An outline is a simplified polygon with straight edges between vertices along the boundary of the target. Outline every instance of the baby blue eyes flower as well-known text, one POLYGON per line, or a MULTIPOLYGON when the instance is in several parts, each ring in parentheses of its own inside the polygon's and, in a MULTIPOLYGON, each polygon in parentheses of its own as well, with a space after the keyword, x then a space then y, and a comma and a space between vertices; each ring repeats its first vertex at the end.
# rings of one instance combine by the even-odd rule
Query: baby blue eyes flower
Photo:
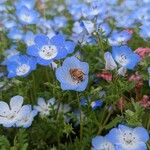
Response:
POLYGON ((110 26, 106 23, 103 23, 99 25, 98 24, 97 29, 101 36, 102 35, 107 36, 111 31, 111 30, 110 26))
POLYGON ((140 30, 141 28, 140 32, 140 36, 145 39, 147 40, 150 39, 150 32, 149 25, 145 25, 141 26, 140 30))
POLYGON ((69 90, 80 91, 80 92, 85 90, 87 86, 88 82, 88 79, 89 67, 88 63, 84 62, 82 62, 74 56, 73 56, 65 59, 61 67, 57 68, 56 71, 56 77, 61 84, 62 91, 63 90, 69 90))
POLYGON ((28 75, 31 71, 36 69, 36 59, 25 55, 16 55, 14 56, 13 56, 6 60, 6 62, 8 73, 8 78, 12 78, 17 76, 21 76, 24 77, 28 75))
POLYGON ((110 131, 107 137, 112 143, 116 145, 116 150, 147 150, 147 147, 145 143, 149 140, 149 134, 147 130, 145 128, 141 127, 131 128, 124 125, 119 125, 118 128, 115 128, 110 131))
POLYGON ((35 5, 36 1, 34 0, 20 0, 15 3, 16 9, 18 9, 22 7, 23 6, 28 7, 26 8, 32 9, 35 5))
POLYGON ((23 38, 24 42, 28 45, 26 46, 30 46, 34 45, 34 39, 35 35, 32 33, 34 32, 28 31, 24 37, 23 38))
POLYGON ((35 10, 27 8, 28 7, 23 6, 16 11, 16 15, 17 15, 20 22, 25 25, 31 24, 35 24, 37 22, 38 18, 38 14, 35 10))
POLYGON ((132 35, 132 34, 126 31, 122 31, 120 32, 114 31, 111 36, 108 40, 110 45, 113 46, 123 45, 127 44, 127 40, 128 41, 131 39, 132 35))
POLYGON ((114 46, 112 49, 112 55, 115 61, 120 65, 125 68, 130 69, 132 70, 140 61, 141 60, 139 55, 136 54, 132 52, 132 51, 129 47, 125 45, 126 46, 114 46))
POLYGON ((1 124, 5 127, 22 127, 26 128, 30 126, 32 122, 34 117, 37 115, 37 111, 36 110, 32 110, 32 109, 31 105, 23 105, 23 97, 18 95, 13 97, 12 97, 10 101, 10 105, 9 105, 5 102, 4 101, 0 101, 0 124, 1 124))
POLYGON ((106 137, 108 136, 102 137, 104 136, 97 136, 93 138, 92 141, 92 150, 116 150, 114 145, 111 141, 111 140, 106 137))
POLYGON ((23 36, 23 32, 19 29, 16 27, 12 27, 14 28, 11 28, 8 34, 7 33, 8 38, 15 40, 21 40, 23 36))
POLYGON ((38 105, 33 107, 35 108, 34 109, 38 111, 42 117, 44 116, 48 116, 50 114, 50 110, 53 109, 50 107, 54 106, 55 102, 55 100, 56 99, 52 98, 46 102, 44 98, 39 97, 38 100, 38 105))
POLYGON ((103 105, 103 101, 101 100, 95 100, 97 101, 93 101, 91 104, 92 110, 94 110, 102 106, 103 105))
POLYGON ((49 65, 53 60, 57 60, 63 58, 67 56, 67 54, 72 53, 74 51, 75 45, 73 42, 69 41, 65 41, 64 37, 62 35, 58 35, 54 36, 50 39, 45 35, 41 34, 39 34, 35 36, 34 42, 35 44, 27 48, 27 53, 32 56, 35 56, 37 58, 37 62, 42 65, 49 65))

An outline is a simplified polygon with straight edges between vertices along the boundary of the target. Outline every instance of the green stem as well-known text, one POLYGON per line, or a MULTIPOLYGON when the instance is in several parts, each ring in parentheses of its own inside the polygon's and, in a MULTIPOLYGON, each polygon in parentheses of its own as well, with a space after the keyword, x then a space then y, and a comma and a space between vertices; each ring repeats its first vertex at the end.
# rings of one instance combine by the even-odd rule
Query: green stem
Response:
MULTIPOLYGON (((105 126, 109 119, 112 113, 112 111, 108 111, 110 112, 108 113, 105 120, 101 126, 101 123, 97 134, 101 134, 102 130, 106 127, 105 126)), ((103 121, 103 118, 102 119, 103 121)))
POLYGON ((77 91, 77 98, 80 111, 80 143, 82 143, 83 131, 83 124, 82 111, 80 103, 79 93, 77 91))
MULTIPOLYGON (((35 75, 36 74, 32 73, 33 86, 33 101, 37 100, 36 99, 36 86, 35 75)), ((32 93, 32 92, 31 91, 31 93, 32 93)))

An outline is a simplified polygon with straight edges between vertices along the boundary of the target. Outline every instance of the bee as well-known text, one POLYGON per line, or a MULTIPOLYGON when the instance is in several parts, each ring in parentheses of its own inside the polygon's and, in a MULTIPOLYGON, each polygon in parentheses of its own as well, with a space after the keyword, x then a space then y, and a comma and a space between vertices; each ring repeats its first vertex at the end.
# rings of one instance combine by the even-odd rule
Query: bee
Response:
POLYGON ((76 81, 78 82, 76 83, 82 82, 85 74, 84 74, 82 70, 78 69, 70 69, 70 71, 69 71, 72 78, 76 81))

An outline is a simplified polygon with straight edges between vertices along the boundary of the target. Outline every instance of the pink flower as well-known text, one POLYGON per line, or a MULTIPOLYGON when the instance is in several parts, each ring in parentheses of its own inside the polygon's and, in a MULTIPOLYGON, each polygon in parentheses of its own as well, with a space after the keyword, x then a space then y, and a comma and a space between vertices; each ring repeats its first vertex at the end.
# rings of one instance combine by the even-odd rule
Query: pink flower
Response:
POLYGON ((107 81, 112 81, 112 74, 107 71, 103 71, 102 73, 97 74, 97 77, 102 78, 107 81))
POLYGON ((141 74, 140 76, 137 72, 129 77, 129 81, 133 81, 134 82, 137 89, 140 89, 143 85, 143 80, 141 76, 141 74))
POLYGON ((144 58, 146 56, 150 56, 150 48, 139 48, 135 50, 135 54, 136 53, 142 58, 144 58))
POLYGON ((141 101, 139 102, 141 106, 143 106, 145 108, 150 107, 150 100, 148 96, 147 95, 143 95, 143 97, 141 101))

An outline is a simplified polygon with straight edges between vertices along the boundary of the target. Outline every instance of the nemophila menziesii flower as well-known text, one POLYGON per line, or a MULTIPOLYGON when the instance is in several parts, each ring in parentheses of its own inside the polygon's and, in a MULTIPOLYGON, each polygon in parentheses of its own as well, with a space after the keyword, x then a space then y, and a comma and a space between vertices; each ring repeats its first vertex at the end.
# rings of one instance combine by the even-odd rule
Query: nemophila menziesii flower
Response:
POLYGON ((84 30, 86 30, 88 34, 91 34, 94 30, 94 23, 92 21, 88 20, 83 20, 80 25, 83 29, 84 30))
POLYGON ((37 62, 42 65, 49 65, 53 60, 57 60, 63 58, 65 58, 67 55, 68 54, 73 52, 75 48, 75 44, 73 42, 69 41, 65 41, 65 39, 63 35, 59 35, 53 36, 50 40, 46 35, 42 34, 37 34, 39 35, 36 35, 34 40, 35 44, 27 48, 27 53, 32 56, 35 56, 37 58, 37 62))
POLYGON ((25 113, 16 121, 15 126, 17 127, 21 127, 26 128, 30 127, 34 119, 34 118, 37 114, 37 110, 33 109, 32 109, 31 105, 25 105, 22 107, 25 107, 24 111, 25 113))
POLYGON ((146 142, 149 140, 149 134, 147 130, 145 128, 141 127, 131 128, 127 126, 123 125, 119 125, 118 128, 114 128, 111 130, 110 131, 107 137, 108 137, 108 138, 112 143, 116 145, 116 150, 147 150, 146 142))
POLYGON ((32 9, 35 5, 36 1, 34 0, 20 0, 15 3, 16 9, 18 9, 22 7, 23 6, 28 7, 26 8, 32 9))
POLYGON ((18 28, 16 27, 13 27, 13 29, 12 27, 7 35, 8 37, 9 38, 13 40, 21 40, 23 36, 23 32, 18 28))
POLYGON ((15 55, 6 60, 6 64, 8 73, 8 78, 12 78, 18 76, 23 77, 27 76, 30 72, 36 69, 36 59, 32 57, 25 55, 15 55))
POLYGON ((34 36, 33 32, 29 31, 24 35, 23 40, 27 45, 27 46, 31 46, 35 44, 34 42, 35 34, 34 36))
POLYGON ((139 34, 140 34, 141 37, 147 40, 150 39, 150 32, 149 25, 144 25, 139 28, 141 29, 139 34))
POLYGON ((61 84, 62 91, 63 90, 69 90, 80 91, 84 91, 86 88, 88 83, 88 79, 89 67, 88 63, 84 62, 82 62, 74 56, 73 56, 65 59, 61 67, 57 68, 56 71, 56 77, 59 81, 61 84))
MULTIPOLYGON (((105 69, 108 70, 113 70, 117 68, 117 65, 113 57, 112 58, 112 54, 109 52, 107 52, 104 54, 104 58, 106 62, 105 65, 105 69)), ((112 77, 111 73, 105 74, 103 72, 100 74, 98 74, 98 77, 100 77, 108 81, 111 81, 112 77)), ((124 76, 127 70, 125 67, 120 67, 122 68, 119 68, 117 72, 118 72, 118 75, 120 75, 124 76)))
POLYGON ((110 45, 113 46, 123 45, 127 44, 127 40, 128 41, 131 39, 132 35, 132 34, 125 30, 124 31, 118 32, 119 31, 114 31, 111 35, 108 40, 110 45))
MULTIPOLYGON (((13 97, 10 100, 10 105, 9 105, 5 102, 4 101, 0 101, 0 124, 1 124, 5 127, 11 127, 16 126, 16 122, 18 124, 24 117, 25 116, 28 114, 29 107, 32 107, 29 105, 23 105, 23 97, 18 95, 13 97)), ((26 127, 27 126, 23 124, 20 126, 22 126, 26 127)), ((31 126, 31 123, 30 124, 31 126)))
POLYGON ((101 35, 107 36, 111 31, 111 30, 110 26, 106 23, 102 23, 102 24, 97 25, 97 30, 100 34, 101 35))
POLYGON ((91 104, 92 110, 94 110, 101 107, 103 105, 103 101, 101 100, 95 100, 97 101, 93 101, 91 104))
POLYGON ((35 108, 34 109, 38 111, 39 112, 41 116, 47 116, 50 114, 50 110, 53 108, 49 108, 53 106, 54 106, 55 102, 55 100, 56 99, 52 98, 46 102, 44 98, 39 97, 38 99, 38 103, 37 101, 38 105, 33 107, 35 108))
POLYGON ((27 8, 26 6, 24 6, 20 7, 18 10, 17 8, 16 14, 20 22, 25 25, 31 24, 35 24, 37 22, 38 18, 38 14, 35 10, 27 8))
POLYGON ((115 146, 111 141, 111 140, 106 137, 108 136, 102 137, 104 136, 97 136, 93 138, 92 141, 92 150, 116 150, 115 147, 115 146))
POLYGON ((53 23, 53 28, 55 29, 59 29, 65 27, 66 27, 67 23, 67 18, 64 16, 56 16, 55 18, 54 16, 53 23))
POLYGON ((140 61, 141 60, 139 55, 134 53, 127 45, 123 46, 114 46, 112 49, 112 55, 114 59, 117 63, 123 67, 127 68, 128 69, 132 69, 130 70, 134 69, 134 68, 140 61))

